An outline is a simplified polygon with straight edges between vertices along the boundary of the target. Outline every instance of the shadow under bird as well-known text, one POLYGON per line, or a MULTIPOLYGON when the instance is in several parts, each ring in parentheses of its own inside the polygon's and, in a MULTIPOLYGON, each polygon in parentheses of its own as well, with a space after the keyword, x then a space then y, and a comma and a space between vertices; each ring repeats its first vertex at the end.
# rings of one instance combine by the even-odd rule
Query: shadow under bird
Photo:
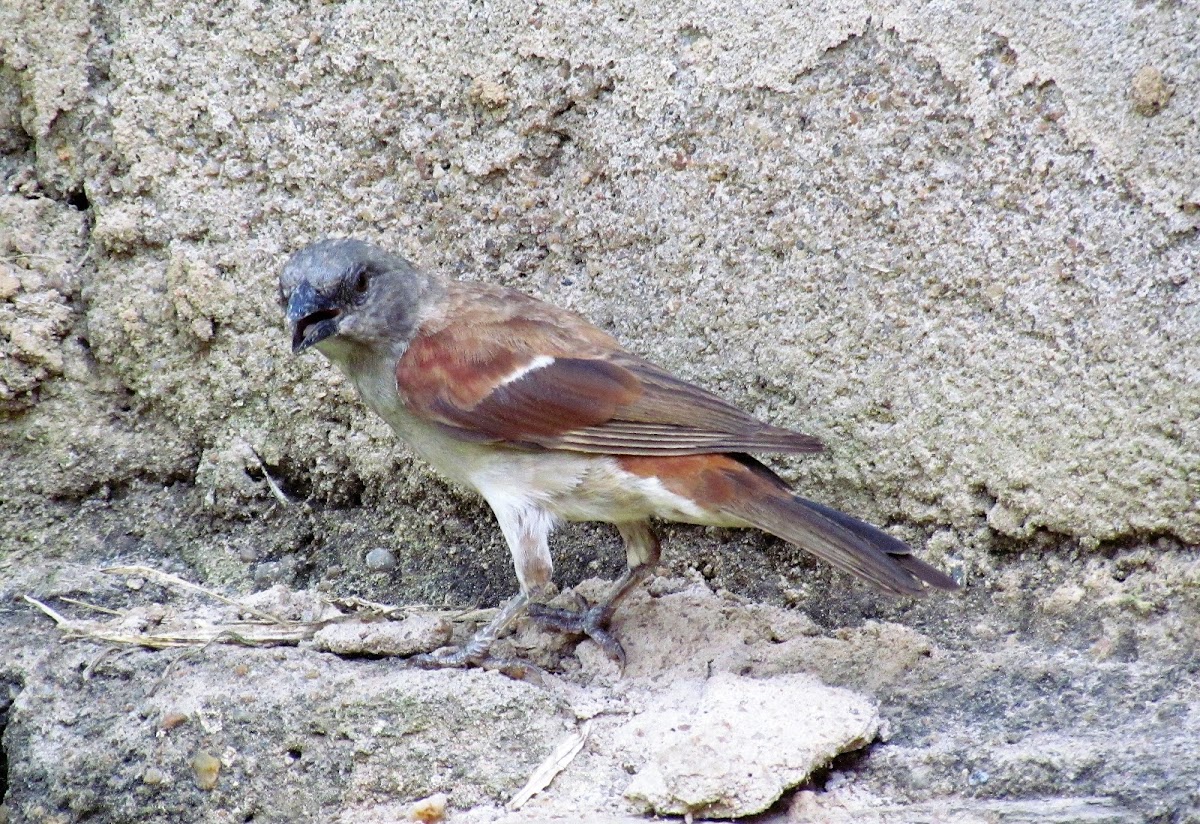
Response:
POLYGON ((486 663, 493 640, 527 609, 538 622, 565 631, 587 634, 623 665, 625 652, 607 628, 617 606, 652 570, 661 555, 650 518, 724 527, 755 527, 792 543, 887 594, 905 596, 958 588, 951 578, 915 557, 907 544, 862 521, 796 495, 782 479, 746 453, 813 453, 823 448, 814 437, 769 425, 622 348, 615 339, 578 315, 511 289, 477 282, 456 281, 416 268, 403 258, 355 239, 328 239, 299 250, 286 263, 279 286, 295 353, 314 347, 342 370, 366 403, 427 462, 453 482, 479 493, 490 504, 510 549, 521 591, 465 645, 422 656, 424 665, 457 666, 486 663), (604 601, 576 613, 539 604, 553 573, 548 537, 560 521, 600 521, 614 524, 624 540, 628 566, 604 601))

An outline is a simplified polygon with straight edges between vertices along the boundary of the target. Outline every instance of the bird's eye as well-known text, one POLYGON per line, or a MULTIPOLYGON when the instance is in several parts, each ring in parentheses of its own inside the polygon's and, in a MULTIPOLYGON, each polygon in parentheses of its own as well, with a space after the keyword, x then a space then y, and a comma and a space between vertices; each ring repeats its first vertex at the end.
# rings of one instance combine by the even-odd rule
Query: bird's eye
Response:
POLYGON ((366 268, 357 273, 354 283, 354 289, 355 293, 361 295, 367 293, 370 283, 370 278, 366 268))

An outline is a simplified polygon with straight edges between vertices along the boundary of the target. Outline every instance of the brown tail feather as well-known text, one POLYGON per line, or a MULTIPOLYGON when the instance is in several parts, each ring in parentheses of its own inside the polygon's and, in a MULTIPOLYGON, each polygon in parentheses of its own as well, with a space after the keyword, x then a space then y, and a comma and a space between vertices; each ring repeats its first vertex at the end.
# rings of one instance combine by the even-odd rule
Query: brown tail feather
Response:
POLYGON ((739 455, 734 457, 754 475, 755 494, 736 496, 723 504, 722 509, 756 527, 807 550, 827 562, 864 580, 879 590, 888 594, 913 596, 925 594, 929 587, 944 590, 957 590, 959 585, 945 574, 913 556, 910 546, 877 528, 832 508, 796 496, 774 473, 754 459, 739 455))

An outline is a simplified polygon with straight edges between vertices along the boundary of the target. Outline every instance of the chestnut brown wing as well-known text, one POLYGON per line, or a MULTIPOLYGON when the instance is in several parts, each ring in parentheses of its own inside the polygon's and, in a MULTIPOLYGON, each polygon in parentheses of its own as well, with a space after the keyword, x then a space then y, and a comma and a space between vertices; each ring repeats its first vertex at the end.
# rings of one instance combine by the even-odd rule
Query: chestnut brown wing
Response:
POLYGON ((455 284, 476 291, 475 295, 453 295, 444 316, 422 328, 396 367, 398 388, 408 406, 463 440, 505 442, 519 446, 634 455, 681 455, 720 452, 815 452, 822 446, 812 437, 765 424, 710 393, 626 352, 609 336, 576 315, 520 294, 478 284, 455 284))

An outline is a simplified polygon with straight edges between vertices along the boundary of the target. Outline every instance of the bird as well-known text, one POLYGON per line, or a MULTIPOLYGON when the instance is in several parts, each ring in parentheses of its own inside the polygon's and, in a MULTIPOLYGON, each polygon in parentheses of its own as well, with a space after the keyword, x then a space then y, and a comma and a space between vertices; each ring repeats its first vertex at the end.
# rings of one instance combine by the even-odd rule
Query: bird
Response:
POLYGON ((817 438, 764 422, 622 347, 615 338, 577 314, 508 287, 453 278, 417 267, 399 255, 356 238, 328 238, 295 250, 282 268, 278 290, 295 355, 314 348, 341 370, 365 403, 426 462, 454 484, 477 493, 489 504, 511 553, 519 590, 468 642, 422 654, 422 666, 457 667, 486 664, 493 642, 524 613, 546 627, 590 637, 624 668, 625 653, 611 625, 617 608, 657 567, 661 549, 651 519, 724 527, 756 528, 803 549, 889 596, 916 596, 959 588, 954 579, 916 557, 909 545, 864 521, 797 495, 783 479, 749 453, 808 454, 824 449, 817 438), (553 568, 548 538, 560 523, 581 521, 613 523, 623 540, 627 565, 602 601, 573 610, 548 607, 553 568))

